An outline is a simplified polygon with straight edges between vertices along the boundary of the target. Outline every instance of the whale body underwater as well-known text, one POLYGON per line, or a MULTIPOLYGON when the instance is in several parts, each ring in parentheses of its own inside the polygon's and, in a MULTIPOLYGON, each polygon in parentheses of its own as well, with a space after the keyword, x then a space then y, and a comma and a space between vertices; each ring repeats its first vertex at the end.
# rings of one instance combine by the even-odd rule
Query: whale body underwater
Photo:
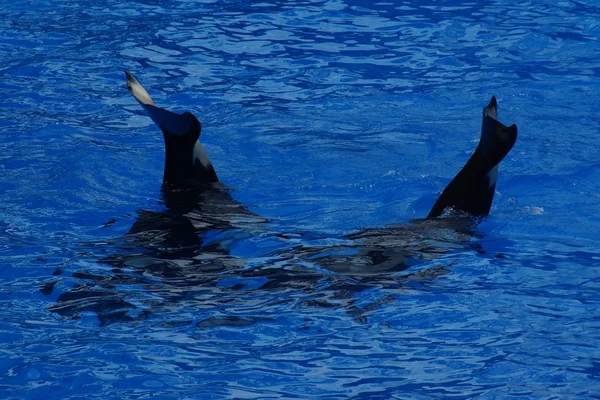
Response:
MULTIPOLYGON (((215 288, 215 296, 224 290, 221 281, 226 276, 243 280, 256 278, 262 283, 259 289, 271 293, 286 292, 293 288, 311 294, 326 281, 335 303, 315 302, 315 306, 332 307, 342 298, 352 299, 353 293, 372 285, 400 291, 408 281, 434 278, 449 272, 444 266, 426 264, 426 269, 411 270, 409 274, 389 276, 421 263, 437 259, 444 254, 467 247, 483 252, 469 239, 477 234, 474 228, 491 209, 498 173, 498 165, 514 146, 517 136, 517 127, 504 125, 497 120, 497 103, 494 97, 483 110, 480 141, 468 161, 441 193, 425 218, 382 228, 366 229, 324 242, 308 233, 286 234, 268 232, 267 220, 255 214, 231 197, 229 189, 220 183, 212 163, 200 142, 201 124, 192 113, 177 114, 157 106, 144 88, 131 73, 126 72, 127 88, 162 132, 165 144, 165 162, 161 194, 165 211, 138 211, 135 221, 127 233, 107 243, 110 250, 98 259, 98 263, 111 266, 109 275, 100 275, 83 270, 71 274, 79 283, 58 295, 56 302, 49 310, 68 318, 77 318, 85 311, 95 312, 102 324, 131 321, 147 317, 156 310, 156 298, 162 298, 172 306, 195 290, 215 288), (279 243, 275 250, 269 250, 256 256, 257 260, 231 255, 231 245, 247 239, 251 241, 258 235, 279 243), (129 294, 129 287, 141 287, 147 292, 157 294, 150 306, 134 316, 129 314, 143 302, 137 291, 129 294), (344 281, 336 278, 339 274, 359 280, 360 284, 346 285, 344 281)), ((40 290, 47 295, 52 294, 56 285, 69 279, 59 278, 42 286, 40 290)))

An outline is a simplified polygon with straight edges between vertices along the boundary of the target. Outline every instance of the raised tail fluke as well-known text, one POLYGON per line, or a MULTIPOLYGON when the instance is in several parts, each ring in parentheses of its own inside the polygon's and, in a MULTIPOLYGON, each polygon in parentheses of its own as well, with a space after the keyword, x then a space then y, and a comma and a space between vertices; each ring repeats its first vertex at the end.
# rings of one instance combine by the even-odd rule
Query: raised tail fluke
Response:
POLYGON ((517 128, 514 124, 508 127, 497 121, 497 103, 494 96, 483 110, 483 116, 480 142, 471 157, 462 169, 444 190, 429 213, 428 218, 438 217, 447 209, 460 213, 467 213, 474 216, 483 216, 489 213, 495 190, 499 164, 514 146, 517 138, 517 128))
POLYGON ((127 81, 127 87, 129 91, 133 96, 143 107, 154 122, 161 129, 165 135, 170 136, 174 135, 182 137, 186 135, 195 136, 193 143, 200 135, 200 125, 196 118, 192 114, 188 113, 178 114, 156 106, 153 100, 138 80, 129 72, 125 70, 127 81))
POLYGON ((126 69, 125 72, 127 80, 127 87, 129 91, 139 103, 143 105, 143 106, 148 105, 155 106, 155 103, 145 89, 137 79, 129 72, 126 69))
POLYGON ((125 71, 128 90, 142 106, 153 121, 162 131, 165 143, 165 165, 163 183, 172 188, 186 187, 194 183, 208 183, 217 182, 218 178, 207 154, 202 145, 198 140, 201 133, 201 125, 198 119, 192 114, 188 112, 178 114, 157 106, 140 82, 129 72, 125 71))

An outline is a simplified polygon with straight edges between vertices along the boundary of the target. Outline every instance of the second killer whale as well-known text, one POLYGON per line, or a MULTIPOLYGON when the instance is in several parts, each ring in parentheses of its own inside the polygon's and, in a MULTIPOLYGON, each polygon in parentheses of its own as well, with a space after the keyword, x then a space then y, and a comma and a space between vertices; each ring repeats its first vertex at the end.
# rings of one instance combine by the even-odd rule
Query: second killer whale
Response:
POLYGON ((470 237, 477 235, 476 227, 481 218, 489 214, 495 191, 500 163, 514 146, 517 138, 517 125, 506 126, 497 120, 497 100, 493 96, 488 105, 483 108, 480 140, 477 147, 463 167, 444 189, 437 199, 426 218, 412 220, 408 223, 393 225, 382 228, 366 229, 343 236, 349 242, 332 246, 311 246, 299 245, 286 250, 282 257, 287 257, 291 262, 302 263, 309 260, 321 267, 334 272, 356 276, 364 275, 390 274, 404 270, 416 264, 438 258, 442 254, 464 248, 470 237))

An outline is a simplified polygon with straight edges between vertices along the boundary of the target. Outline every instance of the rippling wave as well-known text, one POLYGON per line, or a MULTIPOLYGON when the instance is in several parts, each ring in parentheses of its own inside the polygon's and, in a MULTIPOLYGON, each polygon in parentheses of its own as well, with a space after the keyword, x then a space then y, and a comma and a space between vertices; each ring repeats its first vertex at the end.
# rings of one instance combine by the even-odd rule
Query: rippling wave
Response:
POLYGON ((0 364, 0 390, 6 398, 332 398, 598 398, 598 272, 600 189, 597 103, 600 71, 595 54, 600 33, 600 9, 593 1, 549 2, 370 2, 355 0, 275 1, 22 1, 6 0, 0 10, 0 364), (134 71, 161 107, 196 113, 203 125, 202 140, 232 198, 230 213, 211 206, 184 216, 168 214, 160 193, 164 149, 160 133, 127 92, 122 69, 134 71), (500 120, 519 125, 519 141, 502 165, 491 215, 476 226, 428 226, 419 222, 476 145, 481 109, 493 94, 498 97, 500 120))

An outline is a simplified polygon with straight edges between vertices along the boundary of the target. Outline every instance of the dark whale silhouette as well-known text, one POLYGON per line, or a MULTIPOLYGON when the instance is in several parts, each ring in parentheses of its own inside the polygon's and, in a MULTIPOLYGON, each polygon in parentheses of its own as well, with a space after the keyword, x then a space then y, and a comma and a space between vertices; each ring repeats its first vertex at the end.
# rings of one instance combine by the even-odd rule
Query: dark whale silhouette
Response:
MULTIPOLYGON (((112 289, 117 285, 124 284, 145 286, 157 280, 189 284, 193 275, 217 274, 244 266, 245 260, 230 255, 230 244, 259 230, 266 220, 253 213, 231 196, 230 188, 219 182, 216 172, 199 139, 202 126, 195 116, 188 112, 177 114, 157 106, 144 88, 133 75, 125 70, 128 90, 141 105, 162 132, 165 145, 165 160, 161 193, 161 202, 166 209, 159 211, 141 210, 137 212, 135 221, 127 233, 106 243, 114 250, 97 260, 99 263, 112 266, 111 275, 101 275, 85 272, 77 272, 72 275, 82 283, 57 296, 57 303, 49 309, 68 317, 77 317, 84 311, 95 311, 103 323, 119 320, 128 320, 127 312, 135 307, 112 289)), ((47 283, 42 288, 42 293, 51 294, 58 281, 47 283)))
POLYGON ((517 125, 505 126, 497 120, 497 99, 493 97, 483 112, 480 142, 471 156, 464 166, 443 191, 428 214, 427 218, 414 220, 409 223, 376 229, 368 229, 344 236, 351 243, 332 247, 311 247, 301 246, 286 252, 295 254, 294 259, 310 259, 317 264, 329 270, 347 274, 360 275, 388 274, 404 270, 418 263, 435 259, 442 254, 465 247, 471 237, 477 234, 476 227, 481 217, 488 215, 493 200, 498 173, 498 165, 514 146, 517 138, 517 125))
MULTIPOLYGON (((107 276, 78 271, 72 275, 82 283, 59 295, 50 310, 67 317, 77 318, 82 311, 95 311, 103 324, 144 318, 149 315, 151 307, 132 316, 131 311, 144 301, 144 296, 119 290, 120 286, 138 286, 150 293, 159 293, 164 302, 175 302, 189 298, 187 294, 202 289, 213 294, 241 290, 235 286, 229 288, 219 285, 224 276, 242 279, 261 279, 260 289, 271 292, 286 292, 293 288, 311 293, 318 298, 315 286, 327 287, 325 299, 310 299, 307 304, 326 307, 334 306, 344 299, 347 312, 357 312, 353 305, 353 292, 374 286, 400 289, 406 282, 444 275, 448 270, 439 264, 407 275, 393 275, 414 265, 437 259, 444 254, 469 247, 482 251, 469 240, 476 234, 477 218, 488 214, 493 200, 499 164, 514 145, 517 135, 516 125, 506 127, 497 120, 497 103, 494 97, 484 109, 480 142, 472 155, 461 170, 442 192, 426 218, 384 228, 368 229, 341 237, 347 243, 340 245, 313 245, 300 234, 301 244, 276 233, 266 233, 281 240, 281 250, 256 255, 264 265, 253 268, 244 268, 247 260, 230 255, 228 244, 242 238, 265 233, 256 227, 265 221, 234 200, 225 186, 219 183, 215 170, 199 140, 201 123, 190 113, 177 114, 157 107, 142 85, 126 71, 128 89, 162 131, 165 142, 165 162, 162 191, 165 211, 140 211, 129 233, 111 243, 117 251, 97 261, 113 268, 107 276), (339 274, 354 277, 352 285, 338 278, 339 274), (336 298, 332 304, 328 303, 328 297, 336 298)), ((51 294, 56 281, 41 287, 44 293, 51 294)))
POLYGON ((517 138, 517 127, 513 124, 508 128, 497 120, 497 105, 496 98, 492 97, 491 101, 483 110, 483 115, 480 142, 470 158, 461 170, 444 190, 428 214, 428 218, 438 217, 448 208, 475 216, 483 216, 488 214, 493 200, 498 172, 498 165, 513 147, 517 138))
POLYGON ((125 71, 127 79, 127 87, 130 92, 143 107, 154 122, 162 131, 165 144, 165 162, 163 180, 163 185, 170 189, 185 188, 191 185, 219 182, 214 168, 207 154, 199 140, 201 132, 201 125, 198 119, 192 114, 188 112, 177 114, 156 106, 154 102, 145 89, 131 73, 125 71))

